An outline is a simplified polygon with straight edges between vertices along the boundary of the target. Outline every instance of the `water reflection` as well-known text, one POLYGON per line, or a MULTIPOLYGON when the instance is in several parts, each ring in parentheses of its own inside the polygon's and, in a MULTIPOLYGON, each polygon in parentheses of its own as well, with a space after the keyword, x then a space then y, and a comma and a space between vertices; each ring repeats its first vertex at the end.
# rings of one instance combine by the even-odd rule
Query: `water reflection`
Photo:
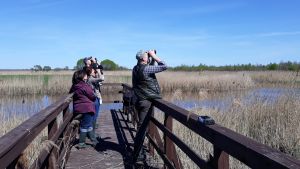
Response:
POLYGON ((296 99, 300 99, 300 89, 275 88, 260 88, 258 89, 226 92, 214 94, 207 94, 205 98, 201 97, 197 94, 187 94, 179 98, 172 95, 165 95, 166 100, 170 101, 179 106, 189 110, 197 109, 201 108, 216 109, 226 112, 232 105, 233 103, 238 101, 242 105, 250 105, 254 102, 258 100, 262 101, 267 104, 271 104, 276 102, 281 96, 287 96, 292 97, 296 99))
MULTIPOLYGON (((190 110, 201 108, 216 109, 223 111, 225 111, 230 108, 233 103, 237 100, 244 105, 251 104, 251 102, 258 99, 267 103, 267 104, 271 104, 275 102, 279 97, 283 95, 287 95, 300 100, 300 89, 271 88, 260 88, 256 89, 244 91, 240 91, 217 93, 204 93, 191 94, 181 93, 180 95, 174 94, 164 95, 163 98, 183 108, 190 110)), ((41 110, 45 108, 60 98, 62 96, 46 96, 48 95, 41 96, 36 95, 32 96, 25 96, 19 97, 15 96, 11 97, 0 97, 0 115, 5 119, 9 118, 9 117, 18 115, 22 116, 29 117, 33 115, 41 110)), ((113 109, 122 109, 122 103, 110 103, 108 104, 102 104, 100 109, 103 111, 113 109)), ((122 100, 122 95, 119 94, 115 95, 107 95, 102 98, 105 100, 113 101, 116 100, 122 100)))
POLYGON ((60 97, 51 96, 51 97, 46 95, 42 96, 43 95, 33 95, 29 96, 14 96, 8 97, 10 96, 2 97, 0 99, 0 113, 4 119, 4 120, 11 117, 12 116, 17 116, 15 115, 26 117, 31 116, 36 113, 45 108, 58 99, 60 97))

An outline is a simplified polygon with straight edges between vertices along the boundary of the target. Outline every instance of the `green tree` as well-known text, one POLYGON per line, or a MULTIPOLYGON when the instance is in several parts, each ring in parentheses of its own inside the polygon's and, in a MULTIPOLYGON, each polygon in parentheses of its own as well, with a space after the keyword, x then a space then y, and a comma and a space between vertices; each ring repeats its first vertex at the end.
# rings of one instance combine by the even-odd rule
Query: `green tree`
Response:
POLYGON ((108 59, 106 59, 102 61, 101 64, 102 65, 104 70, 115 70, 119 69, 119 66, 115 63, 112 61, 108 59))
POLYGON ((51 67, 49 66, 44 66, 43 69, 43 71, 50 71, 51 69, 51 67))
POLYGON ((83 59, 79 59, 77 62, 75 67, 73 68, 75 69, 79 70, 77 69, 82 69, 85 65, 83 61, 83 59))
POLYGON ((38 65, 34 65, 33 70, 36 71, 42 71, 42 66, 38 65))
POLYGON ((272 63, 268 65, 267 64, 267 69, 270 70, 275 70, 279 67, 278 66, 276 63, 272 63))

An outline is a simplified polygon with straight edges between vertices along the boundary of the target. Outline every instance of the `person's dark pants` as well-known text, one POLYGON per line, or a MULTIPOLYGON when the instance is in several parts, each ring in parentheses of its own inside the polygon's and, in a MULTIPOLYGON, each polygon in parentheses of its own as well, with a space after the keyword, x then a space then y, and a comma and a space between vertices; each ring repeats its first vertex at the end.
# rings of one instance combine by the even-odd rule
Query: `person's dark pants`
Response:
POLYGON ((99 115, 100 111, 100 104, 99 99, 97 96, 96 99, 94 103, 95 105, 95 112, 96 110, 94 117, 94 123, 96 124, 97 123, 97 119, 99 115))
POLYGON ((136 107, 138 114, 139 120, 137 124, 137 128, 138 130, 136 134, 136 136, 134 140, 134 161, 138 160, 139 161, 145 159, 145 151, 143 148, 143 144, 146 134, 147 127, 149 123, 150 119, 150 118, 153 114, 153 108, 152 103, 148 100, 141 100, 136 103, 136 107))
POLYGON ((82 118, 80 122, 80 130, 79 143, 81 144, 85 144, 85 140, 87 135, 93 130, 93 125, 94 113, 82 113, 82 118))
POLYGON ((80 132, 88 132, 93 130, 93 123, 94 117, 94 113, 82 113, 82 118, 80 124, 80 132))

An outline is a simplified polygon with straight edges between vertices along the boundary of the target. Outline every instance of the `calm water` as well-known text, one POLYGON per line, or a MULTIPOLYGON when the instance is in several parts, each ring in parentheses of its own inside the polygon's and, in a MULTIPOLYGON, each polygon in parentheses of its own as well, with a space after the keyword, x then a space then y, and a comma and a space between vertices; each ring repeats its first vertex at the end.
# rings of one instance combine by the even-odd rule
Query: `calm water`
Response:
MULTIPOLYGON (((179 106, 189 110, 200 108, 212 108, 221 110, 226 111, 231 105, 234 99, 239 99, 240 102, 244 104, 250 104, 254 99, 264 101, 270 104, 277 100, 280 96, 285 95, 292 96, 297 99, 300 99, 300 89, 294 89, 272 88, 261 88, 248 91, 236 92, 225 93, 217 94, 208 94, 205 98, 201 98, 197 95, 186 95, 179 98, 169 95, 164 96, 165 99, 179 106)), ((17 115, 31 116, 48 106, 60 98, 61 97, 45 96, 16 97, 6 97, 8 96, 0 98, 0 114, 6 119, 12 116, 17 115)), ((102 104, 101 110, 120 109, 122 108, 122 104, 102 104)), ((103 99, 110 100, 121 100, 120 96, 110 96, 103 99)))
POLYGON ((251 102, 259 100, 268 104, 272 104, 273 103, 282 96, 288 96, 292 97, 296 99, 300 99, 300 89, 273 88, 258 88, 260 89, 255 89, 247 91, 243 91, 227 92, 219 94, 214 94, 210 96, 207 98, 200 98, 194 95, 195 96, 188 96, 182 99, 174 99, 168 100, 179 106, 188 109, 188 110, 200 108, 209 108, 218 109, 224 111, 226 111, 232 105, 233 101, 238 99, 243 105, 247 105, 253 103, 251 102))

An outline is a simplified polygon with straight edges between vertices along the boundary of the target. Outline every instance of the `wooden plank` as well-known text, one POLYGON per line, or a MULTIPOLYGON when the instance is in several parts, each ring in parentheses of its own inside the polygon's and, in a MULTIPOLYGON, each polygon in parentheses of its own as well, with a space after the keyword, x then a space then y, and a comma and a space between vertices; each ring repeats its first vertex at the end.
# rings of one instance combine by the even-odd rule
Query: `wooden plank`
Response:
MULTIPOLYGON (((102 140, 100 142, 95 148, 91 147, 85 149, 79 150, 74 147, 71 149, 71 153, 68 161, 66 165, 66 169, 83 168, 97 168, 101 169, 114 168, 125 168, 129 163, 128 159, 129 155, 128 152, 132 151, 131 146, 134 144, 131 132, 135 131, 126 123, 123 115, 116 111, 105 111, 100 113, 98 120, 99 120, 99 128, 95 130, 97 134, 101 136, 102 140)), ((85 142, 89 142, 88 138, 85 142)))

